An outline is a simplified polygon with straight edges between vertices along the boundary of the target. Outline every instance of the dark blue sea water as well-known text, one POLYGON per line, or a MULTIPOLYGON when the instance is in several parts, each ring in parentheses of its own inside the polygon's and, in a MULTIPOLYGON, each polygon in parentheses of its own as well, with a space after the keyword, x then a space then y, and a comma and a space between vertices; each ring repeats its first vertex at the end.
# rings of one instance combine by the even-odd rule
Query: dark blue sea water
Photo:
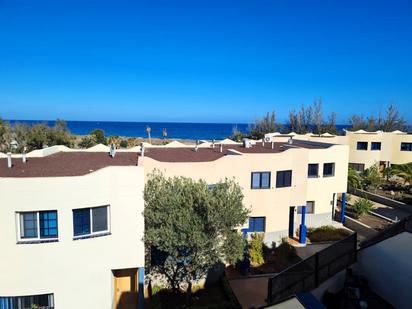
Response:
MULTIPOLYGON (((67 121, 68 127, 72 134, 85 135, 96 129, 101 129, 105 131, 106 136, 114 135, 132 137, 147 137, 146 127, 151 126, 151 137, 157 138, 161 138, 163 133, 163 128, 167 129, 167 137, 173 139, 185 139, 200 140, 223 139, 230 136, 235 126, 240 132, 247 133, 250 124, 212 123, 181 123, 159 122, 120 122, 98 121, 67 121)), ((45 123, 50 126, 54 126, 54 121, 20 120, 8 120, 12 124, 17 122, 24 123, 31 125, 38 123, 45 123)), ((338 129, 340 130, 349 126, 341 125, 337 125, 338 129)))

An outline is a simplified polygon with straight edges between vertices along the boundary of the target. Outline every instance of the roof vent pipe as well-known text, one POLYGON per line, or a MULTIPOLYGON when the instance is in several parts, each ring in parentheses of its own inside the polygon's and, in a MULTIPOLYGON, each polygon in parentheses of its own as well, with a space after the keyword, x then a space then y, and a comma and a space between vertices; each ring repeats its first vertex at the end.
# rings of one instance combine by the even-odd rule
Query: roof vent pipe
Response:
POLYGON ((272 140, 271 144, 271 148, 274 149, 274 142, 272 140))
POLYGON ((214 148, 215 144, 215 139, 213 139, 212 142, 212 148, 214 148))
POLYGON ((194 149, 195 153, 196 152, 198 151, 198 147, 197 142, 194 149))
POLYGON ((24 164, 28 161, 27 160, 25 149, 24 150, 22 154, 22 161, 24 164))
POLYGON ((223 144, 220 144, 220 153, 224 152, 223 151, 223 144))
POLYGON ((265 143, 263 139, 262 140, 262 145, 264 148, 265 144, 265 143))
POLYGON ((115 157, 116 153, 116 148, 113 142, 110 146, 110 150, 109 155, 113 158, 115 157))
POLYGON ((141 145, 141 157, 144 157, 145 148, 143 142, 141 145))
POLYGON ((8 152, 7 155, 7 164, 8 168, 12 168, 12 163, 11 152, 8 152))
POLYGON ((291 136, 288 140, 288 144, 290 145, 293 144, 293 139, 291 136))

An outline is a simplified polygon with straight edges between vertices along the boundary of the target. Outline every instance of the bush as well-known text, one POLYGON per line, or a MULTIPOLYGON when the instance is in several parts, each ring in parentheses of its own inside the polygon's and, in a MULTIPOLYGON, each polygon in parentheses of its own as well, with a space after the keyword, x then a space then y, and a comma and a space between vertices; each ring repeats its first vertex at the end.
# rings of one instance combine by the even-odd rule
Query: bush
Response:
POLYGON ((127 148, 128 146, 128 141, 126 140, 121 140, 120 143, 120 147, 123 148, 127 148))
POLYGON ((82 137, 79 143, 78 142, 78 147, 83 148, 89 148, 97 144, 96 143, 94 136, 88 135, 83 137, 82 137))
POLYGON ((314 228, 308 228, 307 231, 307 236, 310 240, 312 242, 337 241, 343 239, 350 235, 350 231, 347 230, 342 228, 336 228, 332 226, 320 226, 322 227, 314 228))
POLYGON ((106 139, 104 131, 100 129, 93 130, 95 131, 90 132, 90 135, 93 135, 95 137, 96 143, 100 144, 107 145, 107 137, 106 139))
POLYGON ((365 198, 361 198, 357 200, 350 208, 355 214, 358 217, 366 213, 371 210, 374 204, 373 202, 365 198))
POLYGON ((252 234, 251 236, 251 240, 249 246, 249 254, 251 262, 255 265, 260 265, 264 263, 263 246, 264 246, 263 241, 264 235, 262 234, 252 234))

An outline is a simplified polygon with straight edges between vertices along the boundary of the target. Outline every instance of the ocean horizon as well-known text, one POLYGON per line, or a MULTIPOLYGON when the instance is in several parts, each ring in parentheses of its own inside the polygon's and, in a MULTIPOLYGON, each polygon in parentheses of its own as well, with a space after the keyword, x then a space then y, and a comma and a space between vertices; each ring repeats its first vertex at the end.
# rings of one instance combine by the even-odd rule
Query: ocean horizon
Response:
MULTIPOLYGON (((147 137, 146 127, 149 126, 151 129, 151 138, 163 138, 163 129, 166 128, 167 132, 167 139, 210 140, 214 139, 218 140, 230 137, 234 128, 243 133, 247 133, 251 124, 241 123, 200 123, 178 122, 133 122, 111 121, 67 121, 68 128, 72 134, 79 135, 86 135, 96 129, 100 129, 104 130, 106 136, 142 137, 147 137)), ((23 123, 31 126, 35 124, 44 123, 50 126, 54 126, 55 121, 47 120, 5 120, 12 124, 23 123)), ((336 125, 339 131, 350 126, 348 125, 336 125)))

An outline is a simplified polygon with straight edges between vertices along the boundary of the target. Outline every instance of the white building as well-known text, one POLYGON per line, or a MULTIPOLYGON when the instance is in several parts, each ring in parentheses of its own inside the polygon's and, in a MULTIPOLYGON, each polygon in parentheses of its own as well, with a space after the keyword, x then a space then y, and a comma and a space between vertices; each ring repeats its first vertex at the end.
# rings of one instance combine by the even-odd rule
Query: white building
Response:
POLYGON ((138 308, 138 299, 143 297, 144 259, 143 235, 144 231, 143 208, 144 173, 142 168, 137 166, 137 153, 117 153, 113 159, 106 153, 68 151, 37 157, 29 157, 26 164, 20 159, 13 158, 13 167, 7 168, 7 159, 0 159, 0 257, 0 309, 31 308, 35 304, 45 308, 71 309, 76 308, 138 308))

